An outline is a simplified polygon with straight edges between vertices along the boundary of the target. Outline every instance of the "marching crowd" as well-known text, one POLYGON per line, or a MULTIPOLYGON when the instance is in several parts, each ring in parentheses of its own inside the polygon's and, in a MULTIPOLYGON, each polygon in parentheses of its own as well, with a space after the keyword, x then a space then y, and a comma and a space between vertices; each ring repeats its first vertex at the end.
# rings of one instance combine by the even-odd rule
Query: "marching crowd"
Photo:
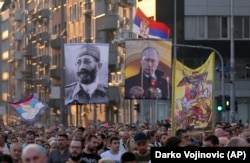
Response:
POLYGON ((76 126, 65 127, 61 124, 48 127, 27 125, 13 126, 6 126, 1 128, 0 139, 0 163, 127 163, 150 162, 151 158, 150 151, 151 147, 226 147, 249 147, 250 139, 250 126, 247 124, 235 123, 231 124, 218 122, 215 125, 213 130, 209 132, 201 132, 193 134, 184 129, 179 129, 172 133, 170 124, 165 122, 166 123, 148 124, 143 124, 139 126, 119 123, 111 125, 105 125, 107 123, 89 124, 87 128, 76 126))

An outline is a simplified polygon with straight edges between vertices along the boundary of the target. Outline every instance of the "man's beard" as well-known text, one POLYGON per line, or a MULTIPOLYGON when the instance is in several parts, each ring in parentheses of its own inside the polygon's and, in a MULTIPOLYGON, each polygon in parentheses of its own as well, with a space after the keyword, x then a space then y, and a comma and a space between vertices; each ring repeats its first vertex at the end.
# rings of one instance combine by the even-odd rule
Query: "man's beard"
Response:
POLYGON ((97 150, 99 150, 103 148, 104 144, 102 141, 97 147, 96 151, 97 150))
POLYGON ((71 160, 76 161, 80 160, 81 158, 81 154, 77 154, 76 152, 72 153, 70 155, 71 160))
POLYGON ((89 84, 94 82, 96 78, 97 72, 97 68, 95 68, 91 70, 85 69, 81 69, 81 70, 77 72, 77 76, 80 78, 80 82, 84 84, 89 84))

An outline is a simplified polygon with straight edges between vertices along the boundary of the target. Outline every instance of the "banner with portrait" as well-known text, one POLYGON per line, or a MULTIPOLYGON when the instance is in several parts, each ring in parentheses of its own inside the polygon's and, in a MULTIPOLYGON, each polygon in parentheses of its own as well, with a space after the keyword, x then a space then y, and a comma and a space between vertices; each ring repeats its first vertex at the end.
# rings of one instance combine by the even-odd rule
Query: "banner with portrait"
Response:
POLYGON ((125 43, 126 52, 125 73, 125 99, 170 99, 171 95, 171 85, 172 73, 171 75, 172 67, 171 69, 172 61, 172 42, 165 40, 145 39, 137 40, 127 40, 125 43))
POLYGON ((64 44, 64 49, 65 69, 64 73, 65 87, 64 86, 65 94, 65 105, 78 104, 104 104, 108 103, 108 74, 109 48, 109 44, 101 43, 72 43, 68 44, 64 44))
POLYGON ((213 112, 213 104, 214 76, 215 54, 213 51, 210 55, 204 64, 199 67, 195 69, 192 69, 184 65, 180 61, 174 60, 173 88, 172 117, 172 129, 176 130, 181 129, 185 129, 191 132, 204 131, 204 132, 208 131, 212 131, 213 124, 212 123, 214 113, 213 112))

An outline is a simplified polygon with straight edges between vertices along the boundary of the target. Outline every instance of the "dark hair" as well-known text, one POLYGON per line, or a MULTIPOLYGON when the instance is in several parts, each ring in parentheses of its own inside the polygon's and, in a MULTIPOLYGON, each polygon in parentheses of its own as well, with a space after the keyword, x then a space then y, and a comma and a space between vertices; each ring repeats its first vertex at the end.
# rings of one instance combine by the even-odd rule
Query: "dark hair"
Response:
POLYGON ((67 139, 68 139, 68 135, 66 134, 59 134, 58 137, 63 137, 67 139))
POLYGON ((207 136, 204 138, 204 141, 209 141, 214 145, 219 145, 219 140, 217 136, 213 134, 211 134, 207 136))
POLYGON ((31 130, 27 130, 26 133, 26 135, 34 135, 35 138, 36 134, 35 131, 31 130))
POLYGON ((96 138, 97 140, 97 136, 95 135, 91 135, 91 134, 87 136, 86 141, 89 142, 93 139, 91 138, 96 138))
POLYGON ((106 136, 103 134, 101 133, 96 136, 100 136, 102 140, 106 139, 106 136))
POLYGON ((4 154, 0 156, 0 162, 14 163, 13 162, 12 157, 11 156, 7 154, 4 154))
POLYGON ((124 152, 121 157, 121 161, 119 162, 124 163, 129 162, 136 161, 136 157, 134 153, 130 152, 124 152))
POLYGON ((110 139, 110 143, 111 145, 113 141, 118 140, 119 141, 120 140, 119 137, 115 136, 112 136, 110 139))
POLYGON ((181 142, 181 139, 179 137, 175 136, 170 136, 166 141, 164 145, 164 146, 171 147, 178 147, 181 142))
POLYGON ((179 129, 175 132, 175 136, 180 137, 182 133, 187 133, 187 130, 183 129, 179 129))

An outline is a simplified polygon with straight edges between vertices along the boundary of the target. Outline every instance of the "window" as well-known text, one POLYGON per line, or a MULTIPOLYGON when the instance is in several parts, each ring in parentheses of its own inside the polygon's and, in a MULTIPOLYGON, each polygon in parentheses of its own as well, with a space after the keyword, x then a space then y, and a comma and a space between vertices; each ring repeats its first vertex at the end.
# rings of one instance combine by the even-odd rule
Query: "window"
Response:
POLYGON ((208 17, 208 37, 209 39, 220 38, 220 17, 214 16, 210 16, 212 17, 208 17))
POLYGON ((206 25, 205 22, 205 17, 204 16, 202 17, 198 17, 198 38, 205 38, 205 28, 206 30, 205 25, 206 25))
POLYGON ((241 26, 243 26, 243 22, 242 19, 243 21, 242 17, 238 16, 237 15, 234 19, 234 36, 236 39, 243 38, 242 31, 243 27, 241 26))
POLYGON ((250 17, 243 17, 244 21, 243 20, 244 24, 243 28, 244 38, 250 38, 250 17))
POLYGON ((228 32, 229 34, 228 28, 229 26, 228 21, 228 17, 221 17, 221 37, 224 38, 228 38, 228 32))

